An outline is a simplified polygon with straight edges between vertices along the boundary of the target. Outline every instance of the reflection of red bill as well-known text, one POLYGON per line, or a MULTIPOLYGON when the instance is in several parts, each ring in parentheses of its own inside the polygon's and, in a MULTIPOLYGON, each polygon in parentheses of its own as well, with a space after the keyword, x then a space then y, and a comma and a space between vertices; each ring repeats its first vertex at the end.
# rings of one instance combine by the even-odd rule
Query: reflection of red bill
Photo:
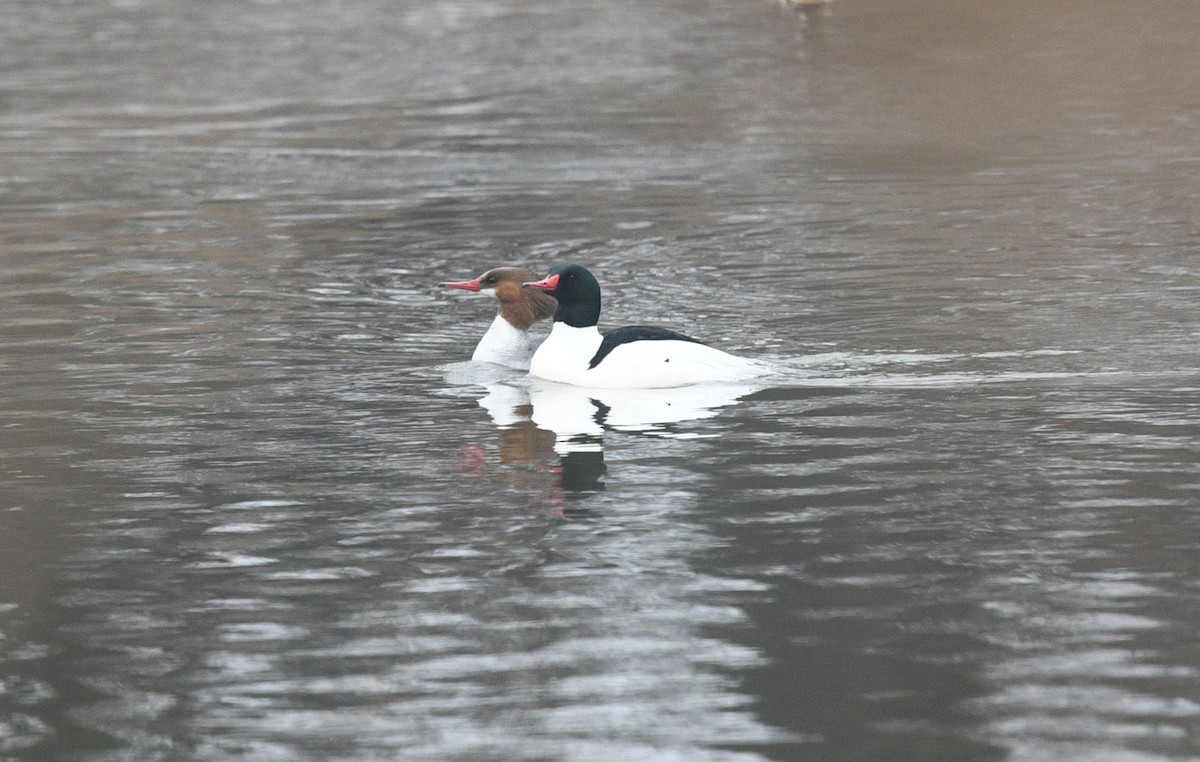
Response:
POLYGON ((456 451, 459 469, 464 474, 478 477, 483 476, 487 466, 486 449, 481 445, 472 444, 460 446, 456 451))

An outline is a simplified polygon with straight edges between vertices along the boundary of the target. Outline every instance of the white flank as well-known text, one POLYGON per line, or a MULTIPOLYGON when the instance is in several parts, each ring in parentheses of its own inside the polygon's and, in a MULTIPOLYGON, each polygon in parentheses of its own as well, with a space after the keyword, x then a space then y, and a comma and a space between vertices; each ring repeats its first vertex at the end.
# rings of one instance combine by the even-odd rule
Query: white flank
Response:
POLYGON ((596 327, 574 328, 562 323, 555 323, 550 334, 534 355, 530 365, 530 375, 561 383, 594 388, 634 389, 675 387, 699 383, 733 381, 762 375, 770 370, 765 365, 734 356, 703 344, 672 340, 641 340, 619 345, 595 368, 587 367, 603 339, 596 327))

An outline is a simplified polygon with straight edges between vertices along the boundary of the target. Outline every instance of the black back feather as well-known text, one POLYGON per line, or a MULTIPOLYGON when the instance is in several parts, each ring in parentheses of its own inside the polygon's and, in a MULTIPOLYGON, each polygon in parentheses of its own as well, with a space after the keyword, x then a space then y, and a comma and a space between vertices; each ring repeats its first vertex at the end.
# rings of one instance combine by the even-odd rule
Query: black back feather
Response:
POLYGON ((668 329, 650 326, 625 326, 604 333, 602 341, 597 351, 589 363, 589 369, 595 368, 599 363, 619 345, 635 341, 648 340, 673 340, 704 344, 702 341, 668 329))

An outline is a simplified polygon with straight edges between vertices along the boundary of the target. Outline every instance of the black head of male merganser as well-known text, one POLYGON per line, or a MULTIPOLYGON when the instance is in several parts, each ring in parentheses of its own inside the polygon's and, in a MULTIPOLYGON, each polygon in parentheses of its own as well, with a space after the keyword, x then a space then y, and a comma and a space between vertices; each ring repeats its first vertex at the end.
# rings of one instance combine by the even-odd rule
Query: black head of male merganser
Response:
POLYGON ((490 294, 499 301, 498 313, 472 354, 472 361, 492 363, 521 370, 528 370, 534 347, 528 331, 533 324, 554 314, 557 304, 553 297, 540 291, 523 288, 523 283, 537 277, 534 271, 517 267, 498 267, 488 271, 473 280, 441 283, 443 287, 490 294))
POLYGON ((727 354, 679 332, 651 326, 628 326, 601 333, 597 329, 601 307, 601 289, 593 274, 579 264, 555 266, 544 279, 524 283, 527 288, 546 292, 558 301, 551 334, 535 352, 530 365, 531 375, 562 383, 597 388, 648 388, 680 386, 697 383, 739 380, 767 373, 766 365, 727 354))

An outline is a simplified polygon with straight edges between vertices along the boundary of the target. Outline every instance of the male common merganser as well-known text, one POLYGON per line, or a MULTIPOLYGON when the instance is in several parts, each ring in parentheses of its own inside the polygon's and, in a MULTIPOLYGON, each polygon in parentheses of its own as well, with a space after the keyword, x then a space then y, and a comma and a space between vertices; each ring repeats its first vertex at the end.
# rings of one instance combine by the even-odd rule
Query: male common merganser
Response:
POLYGON ((444 287, 491 294, 500 302, 498 313, 472 354, 472 361, 491 363, 520 370, 528 370, 534 347, 527 330, 536 322, 549 317, 555 312, 556 302, 551 296, 539 291, 523 288, 523 283, 537 277, 534 271, 517 267, 497 267, 472 280, 440 283, 444 287))
POLYGON ((643 326, 626 326, 601 334, 597 328, 601 307, 601 291, 595 276, 582 266, 570 264, 554 267, 545 279, 523 284, 528 288, 547 292, 558 301, 551 333, 534 354, 530 366, 531 375, 566 384, 597 388, 653 388, 681 386, 698 383, 732 381, 765 374, 769 369, 763 364, 728 354, 685 335, 662 328, 643 326))

